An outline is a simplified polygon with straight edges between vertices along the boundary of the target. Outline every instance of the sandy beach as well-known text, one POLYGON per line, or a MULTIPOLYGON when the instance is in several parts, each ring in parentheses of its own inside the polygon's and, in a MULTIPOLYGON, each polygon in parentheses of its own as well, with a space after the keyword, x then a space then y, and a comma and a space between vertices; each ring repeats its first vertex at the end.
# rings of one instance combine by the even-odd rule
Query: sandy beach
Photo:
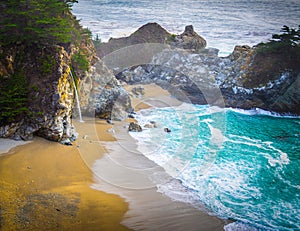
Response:
MULTIPOLYGON (((111 132, 117 140, 114 142, 100 142, 108 149, 108 154, 97 160, 90 166, 94 173, 95 181, 93 188, 120 195, 128 201, 129 205, 129 209, 126 213, 122 222, 126 226, 134 230, 190 230, 202 230, 209 231, 224 230, 225 221, 213 216, 209 215, 203 206, 197 209, 190 204, 185 203, 173 200, 158 191, 157 184, 166 185, 171 182, 184 189, 182 185, 167 174, 163 169, 147 158, 142 153, 138 151, 136 142, 129 134, 127 130, 128 121, 121 123, 116 122, 112 127, 111 132)), ((136 111, 152 107, 166 107, 177 106, 183 103, 174 98, 165 90, 154 84, 141 86, 145 89, 145 94, 137 96, 131 94, 132 104, 136 111)), ((135 86, 126 85, 125 87, 129 93, 135 86)))
MULTIPOLYGON (((145 230, 223 230, 225 222, 220 219, 203 212, 189 204, 174 201, 161 193, 157 192, 156 182, 154 174, 160 174, 167 182, 173 179, 161 168, 137 151, 136 141, 128 134, 126 126, 130 120, 123 122, 116 122, 112 125, 105 121, 91 118, 84 118, 84 123, 75 122, 79 137, 73 146, 66 146, 39 138, 35 138, 31 143, 16 147, 10 146, 1 148, 2 156, 0 154, 0 230, 145 230)), ((132 94, 132 103, 136 110, 155 106, 155 107, 180 105, 181 103, 170 96, 168 92, 155 85, 142 86, 146 92, 143 96, 136 97, 132 94)), ((131 91, 132 86, 126 86, 127 90, 131 91)))
MULTIPOLYGON (((7 230, 129 230, 120 224, 126 211, 128 210, 128 205, 120 196, 105 193, 90 187, 93 183, 93 174, 82 159, 78 150, 77 145, 70 146, 66 146, 39 138, 35 138, 31 143, 16 147, 12 149, 4 155, 0 157, 0 230, 6 231, 7 230)), ((90 140, 79 137, 78 141, 83 145, 87 143, 90 151, 95 155, 90 155, 90 159, 97 158, 105 152, 104 148, 99 148, 99 144, 90 142, 90 140)), ((103 138, 106 132, 107 124, 103 123, 103 127, 100 130, 103 138)), ((81 126, 87 126, 90 122, 85 122, 81 126)), ((8 139, 8 143, 12 142, 8 139)))

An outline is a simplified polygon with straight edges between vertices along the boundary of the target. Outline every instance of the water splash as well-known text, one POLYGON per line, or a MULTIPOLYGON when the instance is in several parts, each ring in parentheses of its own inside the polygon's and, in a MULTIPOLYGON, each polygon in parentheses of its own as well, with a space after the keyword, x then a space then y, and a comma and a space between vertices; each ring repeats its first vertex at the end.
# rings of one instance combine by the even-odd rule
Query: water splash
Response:
POLYGON ((79 117, 79 122, 84 122, 82 118, 81 108, 80 107, 80 103, 79 99, 78 90, 75 83, 74 77, 72 73, 72 71, 70 71, 70 75, 72 79, 74 89, 75 93, 75 95, 77 106, 79 117))

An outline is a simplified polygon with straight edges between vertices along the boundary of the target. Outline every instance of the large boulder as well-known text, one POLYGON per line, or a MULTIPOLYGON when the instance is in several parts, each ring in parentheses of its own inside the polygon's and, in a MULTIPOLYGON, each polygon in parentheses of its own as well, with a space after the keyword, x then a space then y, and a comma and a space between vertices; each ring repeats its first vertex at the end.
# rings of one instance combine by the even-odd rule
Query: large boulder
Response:
POLYGON ((128 129, 129 132, 141 132, 142 130, 141 126, 139 124, 132 122, 130 122, 128 129))

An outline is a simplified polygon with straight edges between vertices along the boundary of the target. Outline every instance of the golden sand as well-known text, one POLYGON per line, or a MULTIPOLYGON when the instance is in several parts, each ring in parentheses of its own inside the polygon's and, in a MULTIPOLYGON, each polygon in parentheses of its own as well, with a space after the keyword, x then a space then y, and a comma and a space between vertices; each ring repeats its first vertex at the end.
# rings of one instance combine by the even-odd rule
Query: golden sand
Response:
POLYGON ((162 89, 162 88, 155 84, 144 84, 146 85, 125 85, 124 88, 130 93, 131 97, 130 96, 132 105, 136 111, 149 108, 153 106, 164 107, 173 106, 177 106, 183 103, 179 101, 173 97, 171 97, 170 93, 166 90, 162 89), (134 87, 137 87, 135 86, 140 86, 144 88, 145 94, 141 96, 136 96, 131 92, 134 87))
MULTIPOLYGON (((128 208, 128 204, 118 196, 95 190, 89 187, 92 183, 92 173, 88 168, 81 158, 76 146, 65 146, 39 138, 35 138, 33 142, 13 149, 10 154, 0 157, 0 229, 4 231, 9 230, 129 230, 120 224, 124 215, 128 208)), ((106 133, 105 124, 102 133, 106 133)))

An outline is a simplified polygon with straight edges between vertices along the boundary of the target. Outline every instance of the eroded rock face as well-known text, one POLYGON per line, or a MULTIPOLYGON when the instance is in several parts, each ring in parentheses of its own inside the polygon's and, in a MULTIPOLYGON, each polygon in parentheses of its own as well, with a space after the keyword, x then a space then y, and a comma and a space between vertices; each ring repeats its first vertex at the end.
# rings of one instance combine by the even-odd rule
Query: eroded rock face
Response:
POLYGON ((115 77, 112 72, 112 71, 107 68, 101 60, 97 60, 99 61, 93 66, 91 71, 87 75, 81 82, 80 87, 81 102, 82 112, 87 115, 92 116, 96 116, 103 119, 120 120, 127 118, 129 113, 133 111, 128 93, 126 91, 115 77))
MULTIPOLYGON (((36 48, 29 51, 24 49, 23 58, 24 67, 23 70, 28 82, 28 96, 26 106, 28 109, 28 113, 23 115, 23 117, 17 121, 0 127, 0 137, 27 140, 32 139, 34 134, 55 141, 61 141, 65 139, 74 140, 77 135, 71 121, 72 111, 74 103, 74 89, 70 75, 70 56, 63 47, 57 46, 52 47, 36 48)), ((6 69, 4 67, 2 73, 9 69, 14 70, 15 63, 11 62, 6 69)), ((18 47, 18 51, 14 55, 19 55, 21 50, 26 48, 18 47)), ((12 60, 16 60, 16 57, 8 53, 12 58, 12 60)), ((7 73, 7 78, 11 78, 11 73, 7 73)))
MULTIPOLYGON (((26 87, 28 90, 25 107, 28 112, 6 124, 0 123, 0 137, 27 140, 32 139, 33 135, 40 136, 53 141, 57 141, 68 144, 76 139, 77 135, 76 131, 73 125, 72 116, 78 113, 73 109, 76 103, 74 82, 79 81, 79 89, 80 103, 82 110, 86 115, 95 116, 102 118, 118 120, 125 119, 132 110, 130 99, 127 93, 122 87, 111 71, 98 58, 94 65, 89 72, 84 73, 75 69, 75 81, 72 78, 70 71, 72 55, 77 49, 70 47, 67 52, 64 47, 58 46, 36 48, 28 49, 24 47, 17 47, 8 51, 1 50, 1 53, 8 54, 1 60, 0 71, 1 77, 0 82, 8 78, 12 78, 17 69, 22 69, 27 82, 26 87), (18 57, 22 55, 22 62, 18 61, 18 57)), ((91 57, 88 59, 95 59, 91 50, 91 57)))
POLYGON ((190 53, 175 49, 165 50, 154 57, 152 64, 142 65, 135 67, 129 68, 118 74, 117 78, 129 84, 148 83, 155 83, 168 90, 174 96, 180 100, 191 103, 212 105, 247 109, 260 108, 281 113, 285 113, 300 114, 300 99, 299 84, 300 72, 295 65, 290 65, 290 63, 279 59, 285 59, 279 54, 273 54, 272 56, 262 57, 255 49, 248 46, 237 46, 229 57, 218 57, 218 51, 215 49, 205 49, 195 54, 190 53), (278 63, 281 63, 281 67, 277 69, 278 63), (264 58, 267 59, 267 63, 263 63, 264 58))

